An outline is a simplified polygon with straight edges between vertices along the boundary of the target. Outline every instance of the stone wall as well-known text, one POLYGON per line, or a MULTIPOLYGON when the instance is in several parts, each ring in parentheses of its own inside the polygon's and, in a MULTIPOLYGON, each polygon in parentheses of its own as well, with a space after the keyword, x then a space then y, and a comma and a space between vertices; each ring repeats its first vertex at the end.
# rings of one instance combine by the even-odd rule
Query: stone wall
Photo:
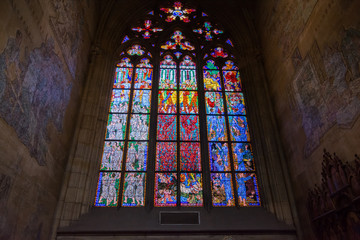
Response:
POLYGON ((359 154, 360 128, 360 17, 358 13, 360 2, 351 0, 309 0, 305 1, 263 0, 258 2, 257 21, 257 27, 263 50, 263 55, 272 103, 274 107, 286 156, 292 179, 298 211, 300 216, 304 239, 313 237, 306 207, 307 190, 321 179, 321 165, 323 149, 327 149, 331 152, 336 152, 340 158, 353 159, 354 152, 359 154))
POLYGON ((86 72, 88 67, 88 57, 90 46, 96 27, 95 1, 91 0, 76 1, 70 0, 5 0, 0 3, 0 140, 0 209, 0 239, 48 239, 51 231, 56 205, 59 198, 60 190, 64 172, 70 149, 86 72))

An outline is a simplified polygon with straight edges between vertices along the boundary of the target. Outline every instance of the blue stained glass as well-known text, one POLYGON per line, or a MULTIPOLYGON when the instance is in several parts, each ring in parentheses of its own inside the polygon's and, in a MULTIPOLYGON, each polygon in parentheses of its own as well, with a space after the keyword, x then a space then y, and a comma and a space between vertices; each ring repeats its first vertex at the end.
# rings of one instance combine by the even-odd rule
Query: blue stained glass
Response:
POLYGON ((229 173, 213 173, 211 174, 211 178, 212 198, 213 206, 234 206, 235 204, 232 185, 231 174, 229 173))
POLYGON ((207 116, 208 136, 208 140, 211 141, 226 141, 227 139, 226 129, 225 120, 224 116, 207 116))
POLYGON ((129 171, 146 171, 147 161, 147 155, 148 149, 147 142, 129 142, 128 147, 126 162, 126 170, 129 171))
POLYGON ((127 113, 128 109, 129 100, 130 94, 130 90, 113 89, 112 94, 111 102, 110 107, 110 112, 113 113, 127 113))
POLYGON ((126 35, 123 40, 122 43, 126 42, 126 41, 130 40, 128 36, 126 35))
POLYGON ((194 115, 180 115, 180 128, 181 126, 180 133, 181 134, 180 136, 182 141, 195 141, 199 140, 199 123, 198 116, 194 115))
POLYGON ((237 173, 236 175, 237 189, 239 200, 239 205, 242 206, 260 206, 260 200, 259 196, 257 183, 256 176, 254 173, 237 173))
POLYGON ((150 115, 144 115, 132 114, 130 122, 130 140, 148 140, 148 135, 149 123, 150 115))
POLYGON ((232 41, 229 39, 227 39, 226 42, 228 44, 233 47, 234 47, 232 41))
POLYGON ((234 115, 232 114, 240 115, 244 115, 246 114, 244 98, 243 93, 233 93, 227 92, 226 94, 226 98, 228 109, 228 114, 234 115))
POLYGON ((209 143, 210 161, 210 165, 211 171, 231 171, 231 169, 229 159, 229 152, 227 143, 217 143, 211 142, 209 143))
POLYGON ((140 206, 144 206, 145 190, 145 180, 146 174, 144 173, 126 173, 125 176, 123 195, 122 207, 123 206, 127 207, 140 206))
POLYGON ((222 94, 221 92, 207 92, 205 93, 206 107, 206 113, 209 114, 224 114, 224 108, 222 94))
POLYGON ((115 88, 129 89, 131 86, 132 72, 132 68, 125 68, 119 67, 121 68, 116 68, 114 85, 112 86, 115 88))
POLYGON ((107 129, 106 134, 106 139, 109 140, 124 140, 126 127, 126 123, 127 115, 125 114, 109 114, 107 129))
POLYGON ((135 77, 135 85, 134 87, 138 89, 150 89, 152 88, 152 84, 153 70, 150 68, 136 68, 135 77))
POLYGON ((231 136, 231 140, 234 141, 250 141, 250 135, 248 129, 247 120, 245 116, 229 116, 229 120, 231 136))
POLYGON ((113 207, 117 206, 118 202, 119 185, 120 181, 120 173, 116 172, 99 172, 99 177, 97 191, 95 202, 95 206, 102 207, 113 207))
POLYGON ((135 90, 134 93, 133 103, 132 110, 133 113, 149 113, 150 111, 151 90, 135 90))
POLYGON ((123 156, 124 144, 123 142, 109 141, 105 141, 104 146, 100 170, 121 170, 122 158, 123 156))
POLYGON ((180 191, 181 193, 180 198, 181 202, 181 206, 189 206, 200 207, 203 205, 203 201, 202 192, 203 194, 202 185, 202 178, 200 173, 182 173, 180 176, 180 191))
POLYGON ((233 153, 234 165, 235 171, 254 171, 255 169, 254 167, 253 156, 250 143, 233 143, 232 145, 233 153))

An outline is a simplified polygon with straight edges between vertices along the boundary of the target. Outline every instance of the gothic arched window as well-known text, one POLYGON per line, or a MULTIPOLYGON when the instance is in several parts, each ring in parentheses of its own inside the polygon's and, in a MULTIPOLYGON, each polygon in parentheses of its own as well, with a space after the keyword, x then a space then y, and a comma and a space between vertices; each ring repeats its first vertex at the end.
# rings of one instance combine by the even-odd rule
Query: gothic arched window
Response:
POLYGON ((95 201, 95 206, 118 207, 140 207, 148 205, 156 207, 201 207, 205 205, 214 207, 259 206, 260 203, 244 97, 240 76, 235 57, 231 54, 234 46, 229 38, 221 28, 213 24, 207 14, 188 8, 184 8, 180 2, 175 2, 173 7, 155 10, 148 13, 142 23, 130 29, 124 37, 119 50, 119 58, 115 65, 114 81, 95 201))

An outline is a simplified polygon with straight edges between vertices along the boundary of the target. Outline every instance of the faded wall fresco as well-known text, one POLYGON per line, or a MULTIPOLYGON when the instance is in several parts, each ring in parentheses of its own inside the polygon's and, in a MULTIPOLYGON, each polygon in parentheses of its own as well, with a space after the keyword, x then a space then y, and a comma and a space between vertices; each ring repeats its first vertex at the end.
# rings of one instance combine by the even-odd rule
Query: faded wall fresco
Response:
POLYGON ((56 16, 50 16, 50 25, 62 50, 62 52, 70 72, 74 79, 77 71, 78 60, 79 54, 81 51, 81 47, 83 47, 83 34, 84 18, 83 13, 80 9, 80 1, 68 0, 53 0, 52 3, 56 13, 56 16))
POLYGON ((320 52, 315 42, 308 55, 297 68, 293 84, 294 92, 302 120, 302 125, 307 139, 304 151, 306 157, 310 155, 315 148, 319 145, 321 139, 330 128, 336 124, 345 128, 350 128, 360 113, 360 31, 355 29, 349 29, 344 32, 342 41, 332 46, 328 46, 324 51, 323 56, 320 56, 320 52))
POLYGON ((19 138, 29 150, 32 157, 36 159, 40 165, 44 166, 47 152, 47 125, 52 122, 58 131, 62 131, 62 123, 67 105, 70 98, 71 84, 67 82, 67 78, 61 61, 54 51, 54 43, 52 39, 47 40, 40 47, 25 53, 24 60, 20 61, 20 46, 22 43, 22 33, 18 30, 15 38, 10 37, 4 50, 0 55, 0 115, 8 124, 14 128, 19 138))

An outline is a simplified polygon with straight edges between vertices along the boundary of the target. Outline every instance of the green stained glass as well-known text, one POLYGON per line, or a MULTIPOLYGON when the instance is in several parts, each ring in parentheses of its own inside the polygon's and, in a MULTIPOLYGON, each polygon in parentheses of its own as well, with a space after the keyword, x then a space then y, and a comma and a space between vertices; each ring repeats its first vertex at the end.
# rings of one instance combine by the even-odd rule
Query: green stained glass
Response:
POLYGON ((123 155, 124 148, 124 144, 123 142, 111 141, 105 141, 104 146, 102 160, 100 170, 121 170, 122 159, 123 155))
POLYGON ((160 73, 160 81, 159 88, 162 89, 177 89, 176 73, 176 69, 172 69, 168 68, 167 69, 163 68, 161 68, 160 73))
POLYGON ((117 206, 118 202, 119 185, 120 181, 120 173, 116 172, 100 172, 99 174, 99 178, 98 182, 97 191, 95 202, 95 206, 102 207, 113 207, 117 206))
POLYGON ((123 192, 123 197, 122 206, 131 207, 140 206, 144 206, 145 204, 145 180, 146 174, 144 173, 125 173, 125 178, 123 192))
POLYGON ((202 178, 200 173, 182 173, 180 176, 180 192, 181 206, 186 206, 201 207, 203 204, 203 196, 202 182, 202 178))
POLYGON ((126 124, 127 119, 127 115, 125 114, 109 114, 107 129, 106 134, 106 139, 109 140, 124 140, 125 136, 126 124))

